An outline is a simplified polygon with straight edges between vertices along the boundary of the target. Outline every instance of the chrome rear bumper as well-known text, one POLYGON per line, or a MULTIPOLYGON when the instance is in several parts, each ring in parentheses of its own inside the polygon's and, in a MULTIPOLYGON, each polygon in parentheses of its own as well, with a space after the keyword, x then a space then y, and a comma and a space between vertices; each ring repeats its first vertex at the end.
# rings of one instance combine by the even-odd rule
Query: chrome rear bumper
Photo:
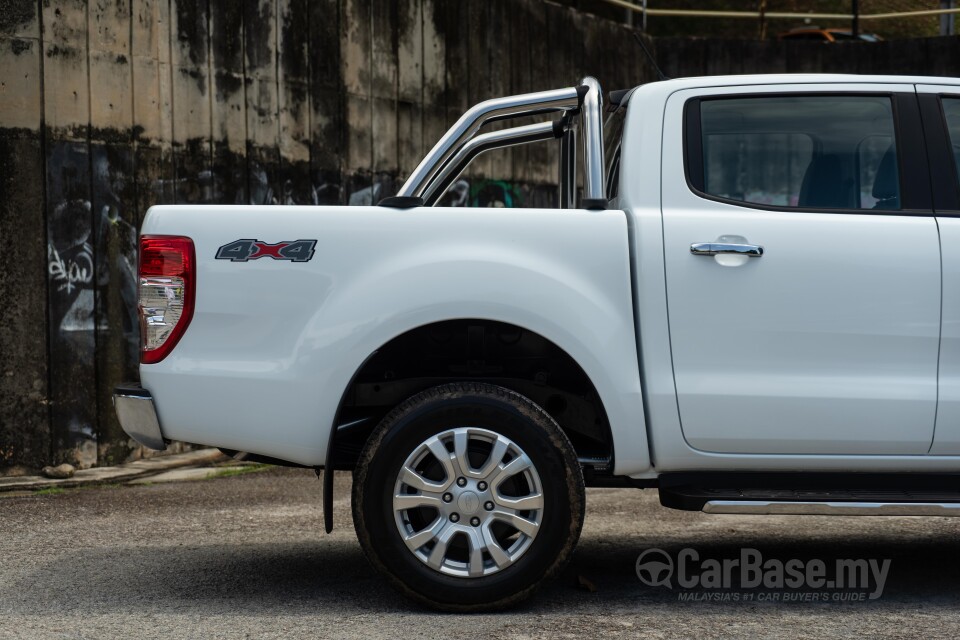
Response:
POLYGON ((128 435, 139 443, 151 449, 160 450, 165 450, 166 446, 159 423, 152 396, 149 391, 145 390, 138 384, 131 383, 118 386, 114 389, 113 400, 119 421, 123 429, 128 435))

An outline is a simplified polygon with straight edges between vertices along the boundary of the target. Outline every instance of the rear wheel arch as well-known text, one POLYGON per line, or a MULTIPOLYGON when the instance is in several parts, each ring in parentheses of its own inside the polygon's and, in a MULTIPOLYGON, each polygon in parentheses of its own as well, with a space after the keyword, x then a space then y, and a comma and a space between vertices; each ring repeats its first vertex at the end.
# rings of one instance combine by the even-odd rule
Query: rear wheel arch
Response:
POLYGON ((438 321, 410 329, 386 342, 367 356, 354 373, 342 394, 329 437, 325 469, 349 470, 354 468, 369 435, 387 413, 408 398, 426 389, 448 382, 470 380, 495 384, 524 395, 542 407, 558 424, 573 444, 579 458, 593 460, 601 473, 612 469, 614 446, 609 420, 596 386, 581 366, 566 350, 538 332, 510 323, 486 319, 472 318, 438 321))

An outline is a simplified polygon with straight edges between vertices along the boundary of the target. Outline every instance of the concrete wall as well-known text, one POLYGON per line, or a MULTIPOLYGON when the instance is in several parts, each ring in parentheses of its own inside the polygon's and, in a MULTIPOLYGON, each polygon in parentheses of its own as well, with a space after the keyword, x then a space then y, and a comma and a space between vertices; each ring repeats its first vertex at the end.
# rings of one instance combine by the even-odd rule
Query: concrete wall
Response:
MULTIPOLYGON (((137 326, 134 313, 137 228, 147 207, 157 203, 365 203, 390 194, 452 121, 471 104, 492 96, 572 85, 585 73, 595 74, 608 87, 624 87, 648 78, 626 28, 538 0, 0 0, 0 241, 5 249, 0 253, 0 468, 15 464, 34 466, 66 460, 85 466, 119 461, 137 453, 118 428, 109 397, 115 383, 136 378, 137 326)), ((553 204, 556 149, 546 146, 502 152, 480 161, 450 200, 553 204)))
MULTIPOLYGON (((627 27, 540 0, 0 0, 0 325, 0 470, 14 464, 34 466, 67 460, 83 466, 117 462, 139 453, 118 427, 109 397, 115 383, 136 378, 138 332, 134 312, 137 228, 147 207, 157 203, 367 203, 391 194, 442 132, 469 106, 488 97, 571 85, 587 72, 598 77, 605 88, 625 88, 653 78, 627 27)), ((671 76, 737 72, 834 70, 958 74, 960 58, 957 38, 838 46, 725 41, 660 40, 656 46, 665 72, 671 76)), ((498 152, 480 159, 447 199, 454 204, 491 203, 550 205, 555 201, 556 145, 545 144, 498 152)))
POLYGON ((960 36, 885 41, 880 43, 846 43, 831 45, 813 42, 801 42, 668 38, 658 38, 655 42, 658 60, 665 74, 674 77, 732 74, 773 73, 844 73, 922 75, 955 77, 960 75, 960 36))

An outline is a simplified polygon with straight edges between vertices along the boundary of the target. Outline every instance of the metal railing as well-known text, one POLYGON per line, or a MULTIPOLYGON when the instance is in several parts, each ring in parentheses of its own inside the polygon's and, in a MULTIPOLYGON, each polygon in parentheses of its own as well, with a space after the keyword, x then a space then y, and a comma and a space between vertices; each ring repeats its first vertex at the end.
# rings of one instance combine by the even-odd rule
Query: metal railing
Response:
POLYGON ((807 19, 830 20, 880 20, 915 17, 925 17, 960 14, 960 8, 933 9, 878 13, 831 13, 813 12, 809 13, 750 10, 737 11, 729 10, 660 9, 648 7, 648 3, 639 4, 625 0, 602 0, 603 2, 620 7, 648 16, 703 18, 777 19, 807 19))

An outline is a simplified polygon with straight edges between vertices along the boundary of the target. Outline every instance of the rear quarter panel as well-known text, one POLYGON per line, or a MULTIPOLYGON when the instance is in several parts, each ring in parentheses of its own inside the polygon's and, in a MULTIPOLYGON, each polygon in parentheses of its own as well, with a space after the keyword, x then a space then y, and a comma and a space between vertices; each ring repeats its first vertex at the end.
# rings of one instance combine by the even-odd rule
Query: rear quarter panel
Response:
POLYGON ((550 339, 577 360, 599 391, 614 433, 616 473, 640 473, 649 467, 634 330, 626 217, 622 211, 427 208, 404 210, 370 207, 180 206, 152 207, 144 221, 143 234, 188 235, 195 243, 198 263, 196 313, 181 341, 164 362, 141 366, 142 384, 154 394, 165 437, 261 454, 308 465, 323 465, 329 435, 343 391, 364 360, 387 341, 417 326, 450 319, 479 318, 516 324, 550 339), (272 243, 302 239, 317 239, 315 254, 308 263, 264 258, 243 263, 214 259, 220 246, 244 237, 272 243))

